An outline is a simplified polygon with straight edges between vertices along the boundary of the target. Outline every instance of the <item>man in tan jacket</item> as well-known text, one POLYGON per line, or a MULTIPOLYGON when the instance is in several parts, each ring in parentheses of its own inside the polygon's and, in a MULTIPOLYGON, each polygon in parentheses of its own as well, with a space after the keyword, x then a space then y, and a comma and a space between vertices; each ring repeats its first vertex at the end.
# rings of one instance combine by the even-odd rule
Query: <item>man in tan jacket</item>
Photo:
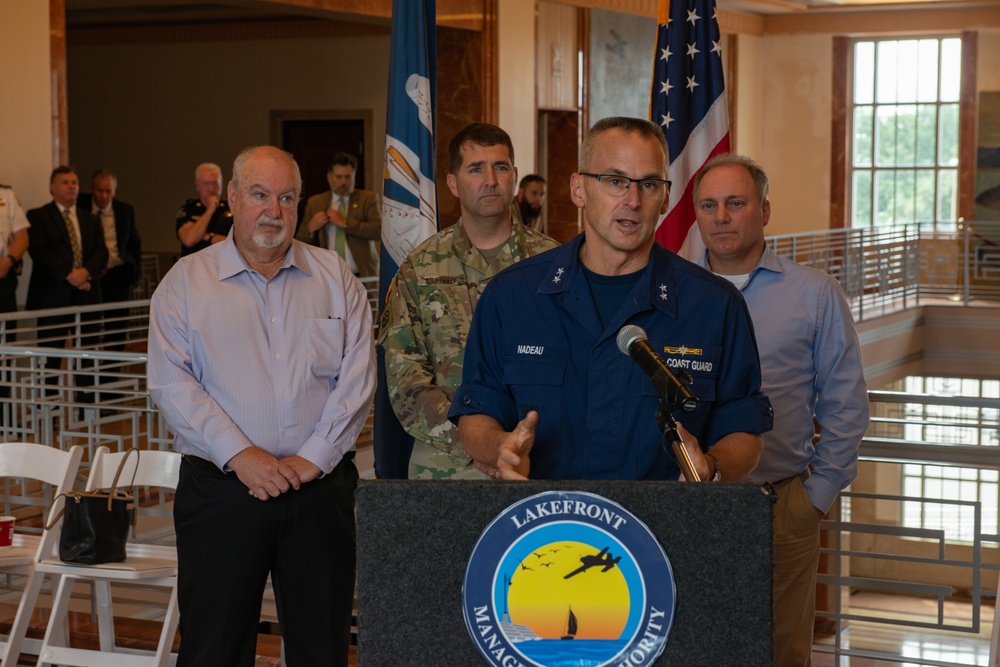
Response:
POLYGON ((330 190, 313 196, 308 199, 303 217, 303 221, 296 234, 298 240, 338 252, 348 263, 355 275, 363 277, 377 275, 378 262, 373 242, 379 241, 381 234, 381 211, 377 193, 354 189, 357 160, 353 155, 338 152, 331 159, 327 174, 330 190))

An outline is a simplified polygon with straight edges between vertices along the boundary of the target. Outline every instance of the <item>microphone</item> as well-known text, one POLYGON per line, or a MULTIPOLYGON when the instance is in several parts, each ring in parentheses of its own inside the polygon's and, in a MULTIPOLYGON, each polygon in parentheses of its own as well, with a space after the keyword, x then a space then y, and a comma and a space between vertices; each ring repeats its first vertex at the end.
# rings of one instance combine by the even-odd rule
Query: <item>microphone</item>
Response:
POLYGON ((670 370, 654 349, 649 345, 645 331, 637 325, 627 325, 621 328, 616 339, 617 345, 621 352, 633 358, 646 374, 650 377, 662 400, 688 413, 698 408, 699 400, 676 374, 670 370))

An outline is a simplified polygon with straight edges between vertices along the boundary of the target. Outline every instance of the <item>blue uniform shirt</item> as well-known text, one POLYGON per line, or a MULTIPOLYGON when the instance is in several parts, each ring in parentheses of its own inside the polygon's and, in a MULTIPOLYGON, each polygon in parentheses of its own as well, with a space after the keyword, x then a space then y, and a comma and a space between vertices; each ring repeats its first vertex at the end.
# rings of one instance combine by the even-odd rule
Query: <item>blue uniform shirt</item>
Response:
POLYGON ((579 258, 583 233, 568 244, 520 262, 498 274, 484 292, 476 308, 467 343, 462 383, 455 396, 449 416, 455 422, 461 415, 484 414, 493 417, 509 432, 531 409, 540 412, 529 475, 537 479, 676 479, 679 471, 670 448, 658 428, 655 416, 659 401, 651 381, 634 361, 617 349, 616 334, 627 323, 644 328, 650 343, 675 371, 687 371, 693 379, 691 389, 701 402, 695 412, 675 415, 706 450, 725 435, 736 432, 759 434, 772 428, 769 400, 760 392, 760 369, 752 324, 742 297, 733 286, 655 244, 647 267, 608 326, 602 328, 579 258))

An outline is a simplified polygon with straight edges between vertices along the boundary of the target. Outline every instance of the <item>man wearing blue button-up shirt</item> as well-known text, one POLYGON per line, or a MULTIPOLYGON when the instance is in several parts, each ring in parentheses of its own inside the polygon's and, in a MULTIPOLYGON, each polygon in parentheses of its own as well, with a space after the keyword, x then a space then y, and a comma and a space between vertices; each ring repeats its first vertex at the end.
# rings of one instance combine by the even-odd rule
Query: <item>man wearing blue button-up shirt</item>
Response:
POLYGON ((302 178, 290 155, 270 146, 246 150, 236 158, 229 195, 235 223, 228 239, 180 260, 156 289, 150 308, 148 387, 175 437, 175 449, 184 455, 173 513, 177 538, 181 645, 177 665, 253 665, 261 600, 268 575, 272 578, 288 665, 347 665, 355 571, 355 528, 352 499, 358 476, 352 460, 356 439, 367 416, 375 385, 372 319, 365 289, 337 254, 293 240, 302 178))
POLYGON ((581 146, 580 171, 571 176, 571 197, 581 210, 585 232, 564 246, 524 260, 495 276, 477 305, 467 345, 462 381, 448 416, 457 421, 466 450, 482 465, 496 467, 504 479, 676 479, 680 471, 655 419, 659 402, 655 389, 638 365, 619 351, 615 337, 626 323, 641 326, 667 365, 692 377, 691 389, 701 402, 695 411, 681 415, 681 434, 700 478, 738 480, 755 466, 761 445, 759 434, 770 428, 770 406, 760 391, 759 367, 751 322, 740 295, 732 286, 654 244, 654 228, 667 205, 666 144, 659 127, 642 119, 610 118, 597 122, 581 146))
POLYGON ((763 387, 774 408, 774 429, 763 436, 764 446, 757 468, 746 478, 750 481, 769 482, 776 486, 774 571, 775 665, 781 667, 809 665, 815 605, 815 584, 819 553, 819 523, 839 494, 857 475, 857 450, 869 424, 869 406, 858 339, 847 299, 836 280, 826 274, 777 256, 766 244, 763 230, 769 219, 768 180, 762 168, 747 157, 724 154, 708 162, 696 178, 694 200, 699 229, 708 251, 695 262, 732 282, 742 292, 753 319, 760 352, 763 387), (820 425, 820 439, 814 444, 814 417, 820 425))

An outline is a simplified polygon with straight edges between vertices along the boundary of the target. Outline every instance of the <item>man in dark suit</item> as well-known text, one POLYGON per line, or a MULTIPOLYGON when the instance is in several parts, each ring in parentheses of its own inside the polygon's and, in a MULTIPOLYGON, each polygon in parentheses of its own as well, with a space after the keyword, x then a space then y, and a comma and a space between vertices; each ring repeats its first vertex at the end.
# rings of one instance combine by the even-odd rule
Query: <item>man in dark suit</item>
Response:
POLYGON ((379 241, 381 236, 381 210, 377 195, 373 192, 354 189, 357 161, 353 155, 338 152, 331 159, 327 174, 330 190, 309 198, 296 238, 302 242, 336 251, 345 259, 355 275, 363 277, 377 275, 377 261, 373 241, 379 241))
MULTIPOLYGON (((75 169, 62 165, 52 171, 49 188, 54 200, 42 207, 28 211, 29 229, 29 254, 33 260, 26 305, 29 310, 70 307, 101 303, 102 297, 99 278, 107 262, 108 256, 100 221, 87 210, 78 206, 79 183, 75 169)), ((72 315, 39 317, 40 346, 62 348, 73 319, 72 315)), ((60 357, 49 357, 46 362, 46 369, 58 369, 61 363, 60 357)), ((76 377, 77 387, 93 385, 93 376, 76 377)), ((98 336, 85 336, 80 343, 84 346, 97 344, 98 336)), ((93 395, 89 393, 77 396, 80 401, 93 402, 93 395)), ((100 327, 88 324, 83 330, 89 334, 100 327)), ((46 379, 49 384, 58 384, 58 374, 46 379)))
MULTIPOLYGON (((108 169, 100 169, 93 174, 90 192, 79 195, 78 206, 91 212, 100 220, 106 247, 108 251, 108 261, 100 280, 103 303, 131 300, 133 288, 137 285, 141 270, 141 238, 135 223, 135 211, 131 205, 115 198, 118 181, 116 175, 108 169)), ((128 310, 116 310, 106 312, 105 341, 109 350, 124 350, 128 310)))

